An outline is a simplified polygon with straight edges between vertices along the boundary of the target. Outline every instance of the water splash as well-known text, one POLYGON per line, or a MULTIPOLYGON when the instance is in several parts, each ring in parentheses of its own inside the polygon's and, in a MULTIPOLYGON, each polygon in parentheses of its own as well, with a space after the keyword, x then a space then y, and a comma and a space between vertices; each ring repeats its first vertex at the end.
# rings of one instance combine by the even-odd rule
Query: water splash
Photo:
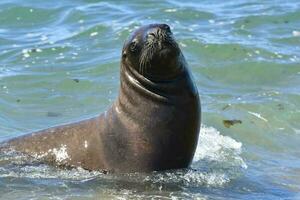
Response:
POLYGON ((38 159, 20 154, 10 151, 0 156, 0 177, 2 178, 6 177, 40 179, 60 179, 72 181, 85 181, 93 179, 101 179, 106 181, 110 180, 119 181, 125 180, 134 183, 153 184, 162 186, 175 184, 177 185, 197 187, 201 186, 214 187, 219 187, 225 185, 238 176, 243 169, 247 169, 247 165, 243 160, 240 155, 242 151, 242 144, 227 136, 222 136, 215 128, 202 126, 199 137, 198 145, 192 165, 190 169, 174 170, 163 172, 154 172, 150 174, 135 173, 120 175, 115 175, 113 174, 107 175, 94 171, 87 171, 81 168, 76 168, 69 170, 62 169, 38 163, 38 159))
POLYGON ((191 166, 197 166, 197 163, 202 162, 200 161, 206 160, 212 162, 216 162, 223 165, 226 164, 226 165, 230 164, 231 166, 235 166, 247 169, 247 165, 241 157, 240 155, 242 151, 242 143, 236 141, 230 137, 221 135, 219 131, 212 127, 202 126, 199 136, 197 148, 194 156, 193 165, 191 166))

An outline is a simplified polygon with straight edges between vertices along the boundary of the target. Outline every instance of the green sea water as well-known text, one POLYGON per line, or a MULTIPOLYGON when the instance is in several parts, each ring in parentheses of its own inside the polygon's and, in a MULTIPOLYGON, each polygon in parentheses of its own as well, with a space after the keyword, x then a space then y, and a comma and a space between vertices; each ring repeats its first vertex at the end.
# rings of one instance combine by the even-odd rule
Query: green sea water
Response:
POLYGON ((169 24, 187 60, 200 94, 202 106, 202 125, 196 153, 190 169, 142 174, 109 175, 80 169, 64 170, 45 165, 29 164, 20 157, 9 155, 0 155, 0 200, 15 199, 269 199, 300 199, 300 23, 300 2, 296 0, 286 1, 282 0, 192 1, 167 0, 163 1, 128 1, 68 0, 59 1, 15 0, 1 0, 0 5, 0 141, 52 126, 76 121, 94 116, 106 110, 118 95, 119 81, 119 65, 122 46, 129 34, 139 26, 151 23, 165 23, 169 24), (224 120, 235 120, 235 124, 224 123, 224 120))

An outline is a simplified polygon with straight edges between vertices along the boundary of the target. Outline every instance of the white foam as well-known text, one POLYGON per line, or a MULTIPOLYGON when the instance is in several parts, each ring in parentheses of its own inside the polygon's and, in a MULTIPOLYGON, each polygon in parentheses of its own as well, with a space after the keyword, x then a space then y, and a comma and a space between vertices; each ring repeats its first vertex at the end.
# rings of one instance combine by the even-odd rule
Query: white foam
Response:
POLYGON ((182 177, 189 183, 193 182, 197 184, 197 185, 202 184, 200 185, 215 186, 221 186, 225 184, 230 181, 230 180, 225 173, 217 172, 206 173, 200 172, 193 172, 191 171, 187 173, 182 177))
POLYGON ((215 22, 215 20, 211 19, 207 21, 211 24, 214 24, 215 22))
POLYGON ((57 179, 57 178, 73 180, 79 180, 82 182, 92 179, 102 174, 101 172, 95 171, 88 171, 81 168, 74 168, 70 170, 67 170, 51 167, 47 165, 40 165, 36 166, 24 165, 26 166, 21 166, 17 168, 9 168, 0 167, 0 177, 4 177, 25 178, 32 178, 57 179))
POLYGON ((46 35, 42 35, 40 38, 41 41, 45 41, 49 39, 48 38, 46 35))
MULTIPOLYGON (((174 183, 192 186, 196 187, 205 185, 208 186, 220 186, 230 181, 226 174, 219 172, 213 172, 209 173, 191 170, 178 170, 178 171, 153 174, 147 175, 141 179, 143 177, 130 177, 128 178, 133 178, 137 181, 146 182, 160 183, 161 184, 170 183, 174 184, 174 183)), ((139 174, 139 176, 143 176, 143 174, 139 174)))
POLYGON ((61 160, 61 161, 67 157, 66 151, 65 147, 67 146, 63 145, 57 150, 50 149, 48 152, 39 154, 38 156, 28 156, 24 154, 19 153, 12 149, 9 149, 0 154, 0 177, 29 178, 43 178, 48 179, 57 178, 73 180, 86 181, 93 179, 102 174, 101 172, 95 171, 88 171, 81 168, 80 167, 69 170, 62 169, 45 164, 40 163, 37 159, 48 155, 54 155, 55 151, 57 156, 56 159, 61 160))
POLYGON ((300 37, 300 31, 296 31, 295 29, 292 33, 294 37, 300 37))
POLYGON ((62 146, 58 149, 54 148, 52 151, 52 152, 55 156, 57 162, 61 162, 65 160, 70 159, 70 158, 67 151, 67 146, 65 145, 60 145, 62 146))
POLYGON ((98 36, 98 32, 93 32, 89 35, 92 37, 96 36, 97 34, 98 36))
POLYGON ((168 12, 177 12, 177 9, 166 9, 163 11, 168 12))
POLYGON ((32 156, 37 160, 42 159, 48 156, 54 156, 55 160, 59 163, 62 163, 67 160, 71 160, 70 156, 68 154, 67 150, 67 146, 63 144, 57 149, 57 148, 50 149, 46 152, 42 152, 36 153, 32 156))
POLYGON ((170 172, 158 172, 154 174, 148 175, 141 181, 146 182, 151 182, 165 184, 163 183, 180 184, 197 187, 201 186, 214 187, 223 186, 240 175, 239 171, 247 168, 247 166, 240 155, 242 151, 242 143, 238 142, 232 138, 220 134, 215 128, 211 127, 202 126, 199 136, 198 144, 192 165, 192 169, 184 170, 177 170, 170 172))
POLYGON ((197 148, 194 156, 193 163, 200 162, 202 160, 215 161, 221 163, 225 162, 230 163, 235 166, 239 166, 243 168, 247 168, 246 164, 240 156, 242 149, 242 143, 238 142, 230 137, 221 135, 219 131, 212 127, 201 126, 198 142, 197 148))

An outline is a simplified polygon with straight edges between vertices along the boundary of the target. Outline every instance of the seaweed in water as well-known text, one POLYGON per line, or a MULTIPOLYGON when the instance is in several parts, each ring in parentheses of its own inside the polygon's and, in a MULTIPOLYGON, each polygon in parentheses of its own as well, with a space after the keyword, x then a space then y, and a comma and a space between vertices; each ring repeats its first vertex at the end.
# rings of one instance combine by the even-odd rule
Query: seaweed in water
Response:
POLYGON ((226 128, 230 128, 232 126, 236 124, 242 124, 242 121, 240 120, 223 120, 223 123, 226 128))

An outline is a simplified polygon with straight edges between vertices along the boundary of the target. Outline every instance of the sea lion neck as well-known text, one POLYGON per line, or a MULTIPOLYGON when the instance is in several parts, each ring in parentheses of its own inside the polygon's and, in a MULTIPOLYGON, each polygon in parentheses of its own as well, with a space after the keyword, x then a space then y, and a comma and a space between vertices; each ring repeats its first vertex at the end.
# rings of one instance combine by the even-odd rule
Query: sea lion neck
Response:
POLYGON ((123 64, 121 64, 121 84, 124 80, 129 87, 142 93, 142 95, 148 96, 150 98, 167 103, 171 103, 172 99, 173 96, 177 96, 180 91, 179 92, 177 84, 181 84, 183 78, 185 73, 186 73, 186 69, 187 68, 183 67, 180 73, 175 77, 171 79, 156 81, 151 80, 142 75, 134 69, 130 67, 123 64))

